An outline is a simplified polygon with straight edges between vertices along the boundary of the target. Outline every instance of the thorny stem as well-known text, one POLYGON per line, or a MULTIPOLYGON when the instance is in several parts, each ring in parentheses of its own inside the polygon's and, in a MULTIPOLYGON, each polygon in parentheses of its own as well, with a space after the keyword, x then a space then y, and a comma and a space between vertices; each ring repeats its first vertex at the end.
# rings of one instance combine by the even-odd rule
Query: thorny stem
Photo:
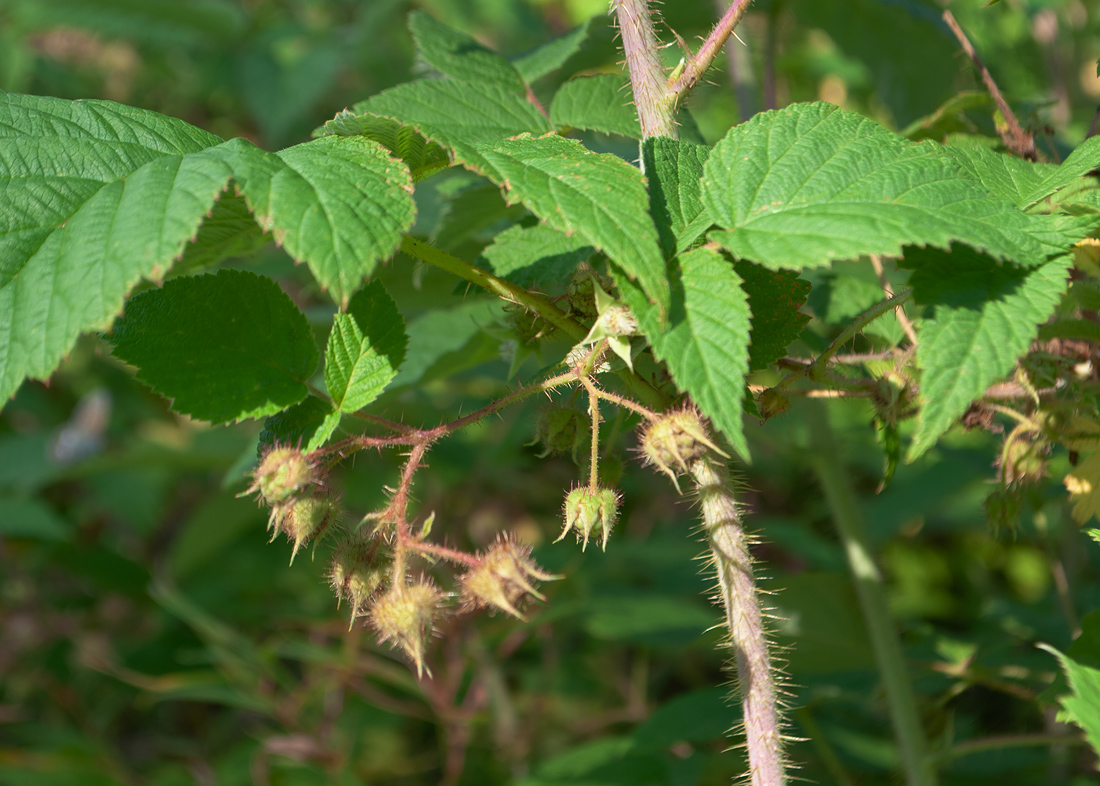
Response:
POLYGON ((943 18, 959 41, 963 49, 972 61, 982 80, 1004 118, 1007 128, 1001 134, 1004 145, 1018 155, 1030 161, 1038 160, 1033 136, 1022 129, 1012 111, 989 72, 963 30, 949 10, 944 10, 943 18))
POLYGON ((659 55, 660 46, 655 34, 650 9, 646 0, 613 0, 613 6, 618 22, 643 138, 659 136, 678 138, 675 115, 678 106, 710 67, 748 8, 751 0, 734 0, 695 54, 688 53, 682 66, 670 78, 666 77, 659 55))
POLYGON ((752 560, 731 489, 731 483, 725 464, 708 454, 691 463, 689 469, 696 485, 704 523, 717 573, 719 596, 724 606, 727 625, 735 658, 752 786, 780 786, 786 782, 784 772, 785 760, 774 677, 761 609, 753 581, 752 560))
POLYGON ((589 488, 594 494, 597 490, 598 486, 599 438, 599 426, 600 422, 599 399, 591 382, 586 379, 582 379, 589 393, 589 404, 591 419, 591 436, 590 455, 589 488))
POLYGON ((812 363, 786 377, 775 386, 775 390, 782 390, 791 386, 795 381, 807 377, 813 380, 820 379, 831 358, 849 341, 869 324, 879 317, 891 310, 901 306, 912 298, 912 289, 905 289, 894 296, 871 307, 847 326, 812 363))
POLYGON ((811 461, 822 486, 850 567, 865 623, 883 684, 908 786, 935 786, 937 779, 935 764, 930 756, 898 635, 891 619, 881 575, 871 553, 865 534, 862 516, 850 480, 838 458, 838 451, 825 411, 820 404, 810 402, 807 406, 813 450, 811 461))

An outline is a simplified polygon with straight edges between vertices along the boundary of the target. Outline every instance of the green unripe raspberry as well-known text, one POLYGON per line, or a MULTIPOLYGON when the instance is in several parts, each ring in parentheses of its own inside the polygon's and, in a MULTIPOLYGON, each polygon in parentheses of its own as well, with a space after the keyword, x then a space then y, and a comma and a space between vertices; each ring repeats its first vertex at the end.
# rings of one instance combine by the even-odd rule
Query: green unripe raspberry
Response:
POLYGON ((461 594, 465 605, 472 608, 491 607, 500 609, 522 620, 523 616, 516 608, 517 603, 528 595, 544 601, 545 597, 535 589, 533 581, 545 581, 559 578, 541 571, 530 557, 530 547, 518 543, 508 536, 502 536, 483 554, 479 565, 472 568, 460 578, 461 594))
POLYGON ((668 413, 650 423, 642 435, 641 452, 646 463, 654 466, 669 476, 679 489, 677 472, 687 472, 691 462, 704 456, 710 449, 721 455, 727 455, 711 441, 706 427, 699 413, 692 406, 682 409, 668 413))
POLYGON ((442 615, 443 593, 427 578, 407 585, 394 586, 375 600, 369 611, 369 619, 378 634, 380 642, 391 641, 402 648, 416 664, 418 675, 424 673, 424 657, 428 640, 434 631, 435 624, 442 615))
POLYGON ((258 491, 264 502, 270 506, 277 505, 286 501, 293 495, 311 485, 320 485, 322 478, 319 469, 310 459, 297 448, 275 446, 268 451, 253 474, 253 485, 244 493, 249 494, 258 491))
POLYGON ((585 448, 589 440, 590 420, 588 416, 572 408, 553 405, 541 410, 536 430, 536 441, 542 443, 544 450, 538 457, 543 458, 552 452, 557 453, 570 452, 575 462, 579 453, 585 448))
POLYGON ((273 538, 281 531, 294 543, 291 559, 291 565, 301 546, 312 541, 319 541, 335 518, 338 508, 331 495, 323 491, 315 491, 306 496, 292 498, 281 503, 276 510, 273 538))
POLYGON ((578 540, 583 540, 582 550, 586 548, 590 536, 595 533, 601 537, 601 548, 605 550, 609 535, 618 518, 619 495, 612 489, 602 488, 576 487, 567 494, 564 506, 564 529, 556 542, 562 540, 571 528, 576 531, 578 540))
POLYGON ((358 617, 366 616, 369 601, 383 584, 389 573, 392 560, 379 541, 365 538, 357 534, 343 538, 334 552, 329 574, 330 585, 337 597, 338 603, 346 599, 351 609, 349 631, 358 617))

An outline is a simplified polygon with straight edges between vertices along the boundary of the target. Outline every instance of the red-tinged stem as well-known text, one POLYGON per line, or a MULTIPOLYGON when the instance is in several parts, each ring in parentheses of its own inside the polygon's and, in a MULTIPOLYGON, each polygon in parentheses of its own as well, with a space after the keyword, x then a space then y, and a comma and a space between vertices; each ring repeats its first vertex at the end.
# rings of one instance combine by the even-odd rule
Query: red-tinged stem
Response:
POLYGON ((771 660, 760 604, 754 583, 749 541, 743 528, 731 489, 731 483, 725 464, 709 454, 691 463, 690 471, 697 488, 699 502, 717 573, 719 596, 724 606, 726 622, 735 659, 752 786, 782 786, 785 782, 785 760, 777 697, 771 660))
POLYGON ((617 19, 643 138, 661 136, 674 138, 678 136, 674 120, 675 104, 668 90, 665 73, 659 57, 659 44, 654 31, 651 14, 646 0, 613 0, 613 6, 617 19))
POLYGON ((669 87, 669 91, 677 103, 696 85, 702 76, 711 65, 751 4, 751 0, 734 0, 696 53, 688 59, 679 75, 669 87))

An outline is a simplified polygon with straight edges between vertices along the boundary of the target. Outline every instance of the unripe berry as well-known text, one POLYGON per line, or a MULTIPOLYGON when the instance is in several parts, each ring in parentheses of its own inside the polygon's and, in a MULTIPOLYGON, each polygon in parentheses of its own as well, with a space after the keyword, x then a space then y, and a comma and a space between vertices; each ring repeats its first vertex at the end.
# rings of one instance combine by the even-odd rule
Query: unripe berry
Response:
POLYGON ((573 489, 567 494, 564 507, 564 528, 556 543, 564 538, 570 529, 576 530, 578 540, 583 540, 582 550, 586 549, 590 535, 594 532, 601 536, 601 548, 605 550, 609 535, 618 518, 619 495, 613 489, 601 488, 592 489, 582 486, 573 489))
POLYGON ((338 507, 331 495, 322 490, 316 490, 305 496, 291 498, 277 505, 273 512, 273 532, 272 539, 282 531, 294 544, 291 559, 291 565, 301 546, 312 541, 319 541, 323 536, 337 515, 338 507))
POLYGON ((459 579, 463 601, 471 608, 496 607, 522 620, 526 618, 516 609, 516 605, 526 594, 545 601, 545 598, 532 584, 533 580, 542 581, 553 580, 559 577, 541 571, 530 557, 530 547, 518 543, 508 536, 502 536, 482 555, 480 564, 470 570, 459 579))
POLYGON ((646 463, 654 466, 669 476, 679 491, 677 472, 688 472, 690 462, 702 457, 710 450, 726 456, 711 440, 701 417, 693 407, 683 409, 668 413, 650 423, 642 435, 641 452, 646 463))
POLYGON ((329 573, 330 584, 339 603, 346 598, 351 609, 350 631, 357 617, 366 616, 369 601, 388 576, 392 560, 379 540, 370 540, 354 533, 346 538, 335 549, 329 573))
POLYGON ((424 656, 427 642, 433 632, 435 623, 442 614, 443 593, 427 578, 409 584, 392 586, 387 592, 376 599, 371 607, 368 615, 372 625, 378 633, 380 642, 391 641, 402 648, 416 664, 418 676, 424 673, 424 656))
POLYGON ((299 449, 286 446, 275 446, 267 451, 259 465, 253 473, 253 483, 243 494, 250 494, 258 491, 263 501, 270 506, 279 505, 300 491, 312 485, 321 485, 322 475, 318 467, 299 449))
POLYGON ((781 414, 789 408, 789 401, 787 396, 774 388, 770 388, 763 391, 758 398, 757 403, 762 420, 766 421, 771 418, 781 414))

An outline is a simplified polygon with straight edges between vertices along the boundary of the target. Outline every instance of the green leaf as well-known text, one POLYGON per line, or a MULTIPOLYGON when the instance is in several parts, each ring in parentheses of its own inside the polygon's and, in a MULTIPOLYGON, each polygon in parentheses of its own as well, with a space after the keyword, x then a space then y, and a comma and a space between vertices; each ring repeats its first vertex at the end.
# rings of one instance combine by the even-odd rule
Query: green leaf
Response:
POLYGON ((1057 171, 1056 165, 1037 163, 982 147, 945 147, 944 152, 953 158, 963 170, 996 197, 1008 200, 1022 209, 1026 206, 1026 195, 1038 187, 1047 176, 1057 171))
POLYGON ((710 221, 708 216, 699 231, 690 237, 685 237, 685 230, 693 226, 704 213, 701 179, 710 148, 664 137, 649 137, 642 142, 642 159, 649 186, 650 211, 657 228, 662 249, 668 258, 678 250, 684 250, 709 227, 710 221))
POLYGON ((419 57, 438 72, 456 80, 495 85, 522 94, 526 91, 526 86, 518 71, 507 59, 482 45, 473 38, 438 21, 423 11, 413 11, 409 16, 409 29, 417 46, 419 57))
POLYGON ((0 336, 0 403, 9 398, 26 376, 46 379, 83 331, 103 328, 121 310, 125 294, 143 278, 161 276, 181 253, 229 181, 231 170, 201 152, 221 140, 181 121, 105 101, 66 101, 0 92, 0 336))
POLYGON ((393 159, 381 145, 363 136, 327 136, 272 154, 260 150, 244 140, 234 140, 211 151, 229 164, 260 225, 274 233, 276 239, 294 259, 306 262, 321 285, 342 305, 374 270, 378 262, 391 256, 399 247, 403 233, 410 228, 415 217, 412 182, 407 166, 393 159))
POLYGON ((537 288, 545 291, 569 282, 578 264, 595 254, 595 249, 578 234, 570 236, 544 224, 528 227, 514 226, 497 235, 492 244, 484 250, 483 257, 494 274, 526 288, 537 288))
POLYGON ((660 326, 655 308, 645 300, 638 288, 621 276, 615 278, 622 294, 649 339, 655 356, 666 363, 678 388, 688 394, 742 457, 748 459, 748 448, 742 429, 742 401, 749 362, 750 309, 741 279, 727 260, 715 251, 703 248, 684 253, 672 261, 672 306, 666 326, 660 326))
POLYGON ((396 86, 356 105, 353 110, 358 114, 367 113, 388 117, 416 129, 420 134, 450 150, 454 161, 486 175, 492 175, 492 167, 477 150, 478 145, 512 137, 525 132, 544 133, 551 130, 548 120, 529 102, 519 95, 498 85, 450 80, 424 80, 396 86))
POLYGON ((0 498, 0 537, 13 539, 20 538, 49 541, 67 541, 71 539, 73 528, 52 509, 39 500, 34 498, 24 499, 0 498))
POLYGON ((636 279, 649 299, 658 306, 663 319, 669 307, 669 286, 655 226, 648 212, 648 199, 640 171, 613 155, 590 153, 578 142, 553 135, 537 138, 526 136, 492 146, 484 145, 479 149, 500 174, 510 201, 521 202, 551 227, 570 234, 575 232, 609 257, 632 280, 636 279))
POLYGON ((1024 195, 1022 208, 1028 208, 1037 204, 1077 181, 1086 174, 1100 165, 1100 137, 1094 136, 1087 139, 1072 152, 1053 172, 1049 172, 1046 177, 1029 192, 1024 195))
POLYGON ((197 268, 210 266, 229 258, 246 256, 266 244, 269 240, 256 222, 244 197, 223 191, 209 215, 203 221, 196 236, 184 249, 182 257, 172 268, 173 274, 197 268))
POLYGON ((258 455, 262 455, 267 449, 276 444, 300 446, 307 451, 312 451, 322 446, 332 435, 339 423, 341 413, 333 408, 328 402, 314 396, 309 396, 299 403, 283 411, 270 416, 265 419, 257 448, 258 455))
POLYGON ((977 183, 965 176, 941 146, 910 143, 867 119, 827 104, 799 104, 780 111, 766 112, 731 130, 711 154, 704 168, 703 199, 714 222, 728 231, 710 234, 736 256, 774 268, 802 269, 869 254, 900 255, 905 245, 928 245, 945 248, 957 240, 998 258, 1040 265, 1052 251, 1049 245, 1071 244, 1074 231, 1062 236, 1058 218, 1024 214, 1007 201, 994 199, 977 183))
POLYGON ((641 138, 641 130, 636 111, 630 97, 629 84, 617 75, 604 74, 593 76, 583 76, 572 79, 561 86, 555 95, 550 108, 550 122, 559 129, 579 128, 636 138, 641 138))
POLYGON ((273 280, 244 271, 222 270, 216 274, 170 280, 162 288, 138 294, 127 304, 126 313, 115 324, 111 337, 115 355, 138 368, 137 377, 162 395, 173 399, 173 410, 214 424, 273 414, 303 400, 309 392, 306 383, 318 363, 317 348, 307 319, 273 280))
POLYGON ((325 378, 328 391, 337 409, 349 413, 363 409, 375 399, 395 377, 404 358, 407 344, 403 319, 395 303, 380 282, 374 281, 352 297, 346 313, 336 314, 325 357, 325 378))
POLYGON ((588 36, 592 21, 590 18, 577 27, 557 37, 514 59, 513 65, 519 73, 524 81, 530 84, 555 71, 565 64, 572 56, 578 52, 588 36))
POLYGON ((1037 334, 1037 326, 1051 316, 1065 290, 1072 261, 1068 254, 1033 269, 1002 264, 965 246, 955 246, 950 253, 927 249, 910 249, 904 264, 915 269, 910 281, 916 302, 926 307, 920 328, 917 361, 921 369, 921 411, 919 424, 908 453, 910 462, 926 451, 990 384, 1010 372, 1037 334))
POLYGON ((805 303, 812 286, 790 271, 770 271, 758 265, 744 261, 738 261, 733 267, 742 280, 742 285, 748 297, 748 304, 751 315, 750 352, 749 371, 756 371, 766 368, 786 355, 786 348, 799 337, 810 318, 799 310, 805 303))
POLYGON ((408 346, 405 360, 392 386, 416 384, 440 361, 446 356, 464 349, 477 336, 482 333, 482 327, 494 323, 503 311, 497 299, 489 300, 469 300, 454 308, 433 310, 410 322, 407 328, 408 346))
POLYGON ((394 156, 404 161, 410 170, 414 181, 418 181, 450 166, 449 156, 446 150, 434 143, 430 143, 412 128, 391 119, 368 114, 357 114, 345 109, 314 132, 314 136, 353 136, 362 135, 379 143, 394 156))
POLYGON ((1041 644, 1037 646, 1057 657, 1067 677, 1072 693, 1060 699, 1062 710, 1056 720, 1073 722, 1085 731, 1085 735, 1094 752, 1100 754, 1100 669, 1085 665, 1063 654, 1049 645, 1041 644))

